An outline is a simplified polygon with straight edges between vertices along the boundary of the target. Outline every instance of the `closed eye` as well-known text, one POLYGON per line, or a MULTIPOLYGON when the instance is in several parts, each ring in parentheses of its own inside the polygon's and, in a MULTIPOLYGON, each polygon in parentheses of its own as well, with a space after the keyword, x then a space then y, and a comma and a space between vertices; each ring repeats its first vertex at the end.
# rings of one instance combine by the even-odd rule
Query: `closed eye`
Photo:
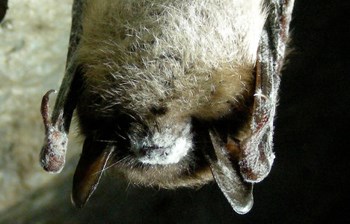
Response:
POLYGON ((156 106, 152 106, 150 109, 150 112, 154 115, 165 115, 167 113, 168 109, 166 107, 160 106, 161 107, 156 106))

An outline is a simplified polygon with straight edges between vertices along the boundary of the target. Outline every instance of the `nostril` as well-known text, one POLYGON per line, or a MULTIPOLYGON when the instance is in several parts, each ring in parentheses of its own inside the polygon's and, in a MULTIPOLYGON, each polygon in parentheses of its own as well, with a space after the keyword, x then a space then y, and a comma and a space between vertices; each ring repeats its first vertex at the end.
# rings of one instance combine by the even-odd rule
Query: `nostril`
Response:
POLYGON ((139 149, 139 153, 143 156, 147 156, 152 154, 154 155, 158 154, 159 155, 163 155, 165 151, 166 151, 164 147, 161 147, 157 145, 144 145, 139 149))
POLYGON ((141 151, 144 152, 152 151, 161 149, 163 147, 160 147, 156 145, 144 145, 141 147, 141 151))

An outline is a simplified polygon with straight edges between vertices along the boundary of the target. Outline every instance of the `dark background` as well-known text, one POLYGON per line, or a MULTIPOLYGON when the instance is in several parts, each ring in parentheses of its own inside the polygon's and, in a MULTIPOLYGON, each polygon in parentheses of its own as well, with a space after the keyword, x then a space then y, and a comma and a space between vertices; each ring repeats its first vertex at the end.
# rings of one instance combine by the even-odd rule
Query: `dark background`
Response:
POLYGON ((350 157, 347 152, 350 148, 347 144, 349 140, 350 75, 349 45, 350 35, 350 1, 344 0, 296 0, 291 29, 293 51, 290 55, 283 74, 280 96, 280 103, 276 120, 275 147, 276 159, 271 174, 261 183, 255 185, 255 203, 251 212, 243 216, 235 214, 215 184, 209 185, 197 190, 189 189, 170 191, 140 188, 129 186, 125 183, 117 183, 107 176, 103 177, 102 184, 85 209, 77 210, 70 205, 69 198, 72 174, 63 177, 54 184, 46 186, 25 201, 11 208, 2 215, 4 223, 212 223, 328 223, 350 223, 350 196, 347 185, 349 174, 350 157), (14 219, 16 214, 22 215, 14 219))

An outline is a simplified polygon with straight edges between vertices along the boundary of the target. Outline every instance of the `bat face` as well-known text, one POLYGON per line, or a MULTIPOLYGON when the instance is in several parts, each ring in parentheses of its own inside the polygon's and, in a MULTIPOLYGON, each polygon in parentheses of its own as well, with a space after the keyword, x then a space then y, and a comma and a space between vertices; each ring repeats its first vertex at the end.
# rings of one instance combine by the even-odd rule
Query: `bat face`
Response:
POLYGON ((234 210, 241 214, 248 212, 253 204, 252 183, 261 181, 269 173, 274 157, 272 150, 273 119, 276 106, 280 67, 282 63, 293 1, 233 0, 208 1, 166 0, 74 0, 72 28, 66 71, 51 118, 48 111, 49 91, 43 98, 41 110, 45 126, 46 136, 41 153, 41 164, 48 172, 58 172, 64 167, 67 137, 73 112, 76 108, 81 133, 85 138, 81 156, 74 175, 72 201, 78 207, 83 207, 96 188, 103 172, 108 169, 122 174, 130 183, 169 188, 197 186, 214 179, 234 210), (269 14, 263 6, 263 2, 271 4, 269 14))
POLYGON ((248 111, 247 99, 253 94, 253 72, 259 36, 264 20, 262 9, 253 2, 222 1, 232 7, 251 7, 246 16, 209 2, 205 3, 162 1, 151 4, 134 1, 106 1, 102 4, 97 1, 88 1, 83 22, 83 37, 77 51, 78 61, 83 78, 83 89, 77 105, 78 115, 83 134, 98 141, 115 141, 116 150, 125 152, 119 159, 116 155, 116 161, 127 157, 126 161, 141 167, 152 165, 163 166, 182 164, 184 170, 194 169, 194 151, 198 151, 194 138, 197 134, 193 125, 194 119, 208 125, 227 116, 233 117, 238 127, 232 127, 234 138, 239 139, 238 130, 246 120, 237 121, 243 117, 236 111, 248 111), (243 20, 248 21, 249 14, 254 15, 255 20, 244 24, 238 23, 243 20))

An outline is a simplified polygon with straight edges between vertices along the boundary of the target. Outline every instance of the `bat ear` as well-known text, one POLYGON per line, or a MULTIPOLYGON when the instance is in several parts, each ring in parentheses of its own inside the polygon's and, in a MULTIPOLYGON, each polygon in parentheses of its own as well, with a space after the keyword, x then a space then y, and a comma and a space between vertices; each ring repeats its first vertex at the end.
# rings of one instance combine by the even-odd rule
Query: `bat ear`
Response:
POLYGON ((103 142, 97 142, 90 138, 86 138, 84 144, 82 154, 76 169, 73 180, 73 189, 71 197, 73 204, 78 208, 82 208, 96 189, 103 172, 105 169, 108 161, 111 156, 115 146, 111 146, 103 142))
POLYGON ((230 149, 230 153, 228 147, 236 147, 230 143, 224 143, 217 132, 213 130, 209 130, 209 133, 212 144, 213 147, 208 147, 207 153, 205 155, 209 164, 215 180, 221 190, 231 205, 234 210, 239 214, 244 214, 250 211, 253 205, 253 184, 245 182, 240 174, 238 166, 234 164, 231 160, 230 154, 233 149, 230 149))

